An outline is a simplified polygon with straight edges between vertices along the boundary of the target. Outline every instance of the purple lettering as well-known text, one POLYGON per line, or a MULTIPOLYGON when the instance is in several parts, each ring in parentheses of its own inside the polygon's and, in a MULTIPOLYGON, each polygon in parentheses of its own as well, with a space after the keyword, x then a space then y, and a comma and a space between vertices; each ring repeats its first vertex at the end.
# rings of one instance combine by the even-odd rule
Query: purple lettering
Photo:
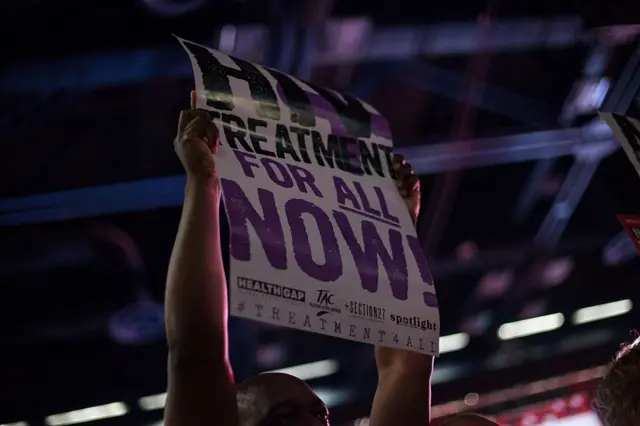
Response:
POLYGON ((301 270, 311 277, 324 282, 336 281, 343 274, 343 266, 338 242, 331 221, 324 211, 312 203, 301 199, 289 199, 285 205, 285 210, 291 231, 293 242, 294 257, 301 270), (318 264, 313 258, 313 254, 304 220, 302 214, 308 214, 313 217, 318 227, 324 254, 324 264, 318 264))
MULTIPOLYGON (((422 281, 432 287, 433 282, 431 273, 425 258, 423 254, 419 240, 413 236, 407 236, 407 242, 416 262, 422 281)), ((423 300, 426 305, 430 307, 438 307, 438 301, 436 295, 431 292, 423 292, 423 300)))
POLYGON ((334 182, 334 186, 336 191, 337 203, 341 205, 346 205, 346 201, 349 200, 354 208, 360 210, 360 205, 357 198, 345 182, 340 177, 334 176, 333 178, 334 182))
POLYGON ((362 203, 363 210, 367 213, 371 214, 375 216, 380 216, 380 212, 372 207, 371 206, 364 190, 364 189, 360 183, 354 181, 354 186, 359 196, 362 203))
POLYGON ((395 216, 390 213, 388 207, 384 194, 381 188, 376 186, 374 190, 377 196, 381 209, 382 216, 386 219, 399 224, 399 219, 395 216))
POLYGON ((287 168, 288 167, 297 185, 299 191, 303 193, 307 193, 307 186, 319 199, 324 197, 315 183, 315 178, 312 173, 308 170, 301 167, 295 165, 287 164, 287 168))
POLYGON ((248 177, 255 178, 255 174, 253 172, 252 167, 259 168, 259 165, 248 161, 250 159, 256 159, 256 155, 249 153, 237 150, 233 150, 233 151, 243 170, 244 174, 248 177))
POLYGON ((231 256, 240 261, 248 261, 251 257, 251 248, 248 223, 252 225, 263 247, 267 259, 273 268, 281 270, 287 269, 287 253, 283 229, 278 212, 274 194, 269 190, 258 188, 258 196, 263 212, 263 216, 258 213, 249 200, 242 189, 236 182, 223 178, 221 181, 230 229, 231 256))
POLYGON ((293 179, 291 177, 286 167, 281 163, 273 159, 267 158, 261 158, 261 162, 267 173, 270 179, 276 184, 284 188, 292 188, 294 185, 293 179))
POLYGON ((343 212, 334 211, 333 216, 351 252, 361 280, 362 288, 372 293, 378 292, 378 259, 380 259, 387 273, 393 297, 399 300, 408 300, 408 286, 407 267, 402 239, 402 235, 396 229, 389 229, 388 233, 390 242, 391 254, 386 248, 374 224, 366 220, 362 220, 361 226, 363 246, 359 242, 355 235, 347 217, 343 212))

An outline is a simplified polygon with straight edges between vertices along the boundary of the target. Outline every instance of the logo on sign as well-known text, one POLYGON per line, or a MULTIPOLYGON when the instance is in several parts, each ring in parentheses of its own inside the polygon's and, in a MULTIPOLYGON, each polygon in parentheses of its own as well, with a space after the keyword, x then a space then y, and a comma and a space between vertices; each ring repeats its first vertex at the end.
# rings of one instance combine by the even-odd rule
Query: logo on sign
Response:
POLYGON ((335 295, 327 290, 317 290, 316 302, 310 302, 309 305, 322 311, 318 315, 323 315, 330 312, 341 313, 341 309, 334 306, 335 302, 334 299, 335 295))
POLYGON ((390 314, 390 320, 396 324, 402 326, 423 330, 423 331, 430 330, 436 330, 436 323, 428 320, 421 319, 420 317, 414 316, 409 317, 395 314, 390 314))
POLYGON ((370 304, 358 302, 350 301, 345 304, 345 308, 350 315, 354 317, 357 317, 379 322, 384 322, 386 319, 386 309, 375 306, 370 304))
POLYGON ((274 297, 296 302, 305 302, 306 298, 305 292, 300 290, 294 289, 279 285, 242 277, 238 277, 237 282, 237 287, 241 290, 249 291, 262 294, 262 295, 274 297))

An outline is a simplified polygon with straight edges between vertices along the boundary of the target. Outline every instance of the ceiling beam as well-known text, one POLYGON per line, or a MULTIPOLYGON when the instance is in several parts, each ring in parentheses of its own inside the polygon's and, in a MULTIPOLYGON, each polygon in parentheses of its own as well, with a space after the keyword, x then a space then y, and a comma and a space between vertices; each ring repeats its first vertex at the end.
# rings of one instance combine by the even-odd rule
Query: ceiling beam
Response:
MULTIPOLYGON (((29 223, 48 222, 177 206, 182 204, 186 180, 183 174, 165 177, 36 195, 4 199, 0 199, 0 227, 29 223)), ((433 174, 446 171, 500 164, 521 162, 570 155, 578 155, 596 150, 608 150, 615 142, 607 138, 588 138, 583 129, 563 129, 464 141, 442 143, 396 149, 410 159, 417 174, 433 174)))
MULTIPOLYGON (((580 17, 571 16, 495 21, 480 46, 479 27, 476 22, 464 22, 417 26, 400 26, 374 27, 369 18, 333 19, 327 23, 326 34, 330 34, 313 56, 313 66, 336 65, 361 61, 402 60, 422 55, 430 56, 461 55, 476 52, 481 46, 484 51, 505 52, 529 50, 539 48, 566 48, 585 41, 580 17)), ((89 53, 57 59, 30 60, 6 65, 0 70, 0 94, 45 93, 60 90, 93 90, 102 88, 140 83, 150 78, 191 78, 192 72, 188 59, 180 47, 176 44, 156 48, 106 53, 89 53)), ((216 46, 221 50, 242 58, 259 62, 267 47, 268 28, 262 25, 224 26, 215 37, 216 41, 199 40, 203 43, 216 46)))

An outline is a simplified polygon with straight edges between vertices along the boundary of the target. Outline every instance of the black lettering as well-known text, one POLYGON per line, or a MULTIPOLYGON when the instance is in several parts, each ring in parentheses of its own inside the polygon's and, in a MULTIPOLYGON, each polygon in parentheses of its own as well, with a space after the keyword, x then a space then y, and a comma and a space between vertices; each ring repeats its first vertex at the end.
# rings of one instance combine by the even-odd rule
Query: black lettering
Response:
POLYGON ((186 48, 192 53, 202 72, 203 83, 208 94, 207 105, 217 110, 234 111, 234 96, 230 82, 230 77, 245 81, 248 85, 258 117, 275 120, 280 120, 280 112, 277 95, 268 79, 255 65, 237 58, 229 58, 236 64, 239 69, 224 66, 206 47, 184 41, 186 48))
POLYGON ((322 139, 322 135, 316 131, 312 131, 311 134, 313 148, 318 165, 323 166, 327 166, 334 169, 334 163, 339 169, 344 170, 344 166, 341 158, 338 141, 338 137, 332 134, 328 135, 326 146, 322 139))
POLYGON ((250 152, 254 152, 246 139, 246 126, 241 118, 231 114, 224 113, 221 118, 224 124, 223 128, 227 142, 232 149, 238 149, 236 142, 240 144, 245 151, 250 152))
POLYGON ((370 328, 364 328, 363 337, 364 339, 369 340, 370 338, 370 328))
POLYGON ((265 306, 258 304, 255 305, 256 309, 256 316, 258 317, 262 317, 262 314, 264 307, 265 306))
POLYGON ((277 157, 281 159, 285 159, 285 155, 289 155, 295 162, 300 162, 300 158, 295 150, 290 138, 289 131, 288 133, 287 127, 281 124, 277 124, 276 127, 275 137, 276 141, 276 153, 277 157))
POLYGON ((291 311, 289 311, 288 319, 288 323, 291 325, 295 325, 296 324, 295 319, 295 312, 291 311))
POLYGON ((334 321, 334 332, 340 334, 342 333, 341 324, 340 322, 336 321, 334 321))
POLYGON ((384 338, 386 334, 386 332, 382 330, 379 330, 378 335, 379 333, 379 338, 378 342, 380 343, 384 341, 384 338))
POLYGON ((277 82, 282 92, 291 111, 291 122, 306 127, 315 127, 316 123, 315 115, 307 92, 300 87, 290 76, 274 69, 266 68, 266 71, 270 73, 277 82))
POLYGON ((370 167, 372 167, 379 176, 384 177, 384 174, 382 170, 382 164, 379 151, 377 148, 377 144, 372 143, 372 148, 373 149, 369 150, 367 143, 359 139, 359 146, 362 166, 364 170, 368 175, 372 174, 370 167))
POLYGON ((274 320, 278 320, 279 322, 279 309, 275 307, 273 307, 272 310, 272 319, 274 320))
POLYGON ((308 84, 311 87, 332 105, 341 121, 350 135, 356 138, 360 138, 367 139, 371 138, 371 125, 372 119, 371 114, 367 111, 362 103, 358 99, 346 94, 338 95, 332 91, 326 89, 312 84, 308 84))
POLYGON ((307 315, 305 316, 305 320, 303 324, 304 327, 312 328, 311 324, 310 317, 311 316, 307 315))
POLYGON ((322 318, 319 318, 319 319, 321 323, 321 330, 325 331, 326 319, 322 318))
POLYGON ((396 343, 400 342, 399 341, 398 334, 396 333, 394 333, 393 341, 396 343))
POLYGON ((389 174, 389 176, 393 179, 395 179, 395 174, 393 169, 392 160, 392 149, 393 148, 382 145, 377 144, 378 149, 383 151, 384 154, 386 159, 387 167, 389 174))
POLYGON ((363 171, 360 165, 361 164, 359 148, 357 139, 346 137, 340 137, 339 142, 341 156, 344 167, 344 170, 350 173, 358 175, 362 175, 363 171))
POLYGON ((249 132, 249 136, 255 153, 267 156, 275 157, 275 154, 262 148, 261 144, 267 142, 267 138, 258 134, 258 127, 266 128, 268 122, 249 117, 247 120, 247 127, 249 132))
POLYGON ((306 129, 299 128, 291 126, 289 130, 297 136, 298 150, 300 151, 300 155, 302 159, 306 164, 310 164, 311 160, 308 153, 306 142, 306 137, 310 135, 310 130, 306 129))
POLYGON ((413 347, 410 335, 407 339, 407 341, 406 346, 409 347, 413 347))

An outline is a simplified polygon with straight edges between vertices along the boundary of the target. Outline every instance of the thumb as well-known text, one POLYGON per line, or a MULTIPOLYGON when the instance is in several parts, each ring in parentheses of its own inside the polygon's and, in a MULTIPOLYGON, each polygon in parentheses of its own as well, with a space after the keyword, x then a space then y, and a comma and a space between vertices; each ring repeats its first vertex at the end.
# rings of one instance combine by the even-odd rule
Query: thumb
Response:
POLYGON ((190 105, 191 109, 196 109, 197 96, 197 92, 194 90, 192 90, 190 94, 190 105))

